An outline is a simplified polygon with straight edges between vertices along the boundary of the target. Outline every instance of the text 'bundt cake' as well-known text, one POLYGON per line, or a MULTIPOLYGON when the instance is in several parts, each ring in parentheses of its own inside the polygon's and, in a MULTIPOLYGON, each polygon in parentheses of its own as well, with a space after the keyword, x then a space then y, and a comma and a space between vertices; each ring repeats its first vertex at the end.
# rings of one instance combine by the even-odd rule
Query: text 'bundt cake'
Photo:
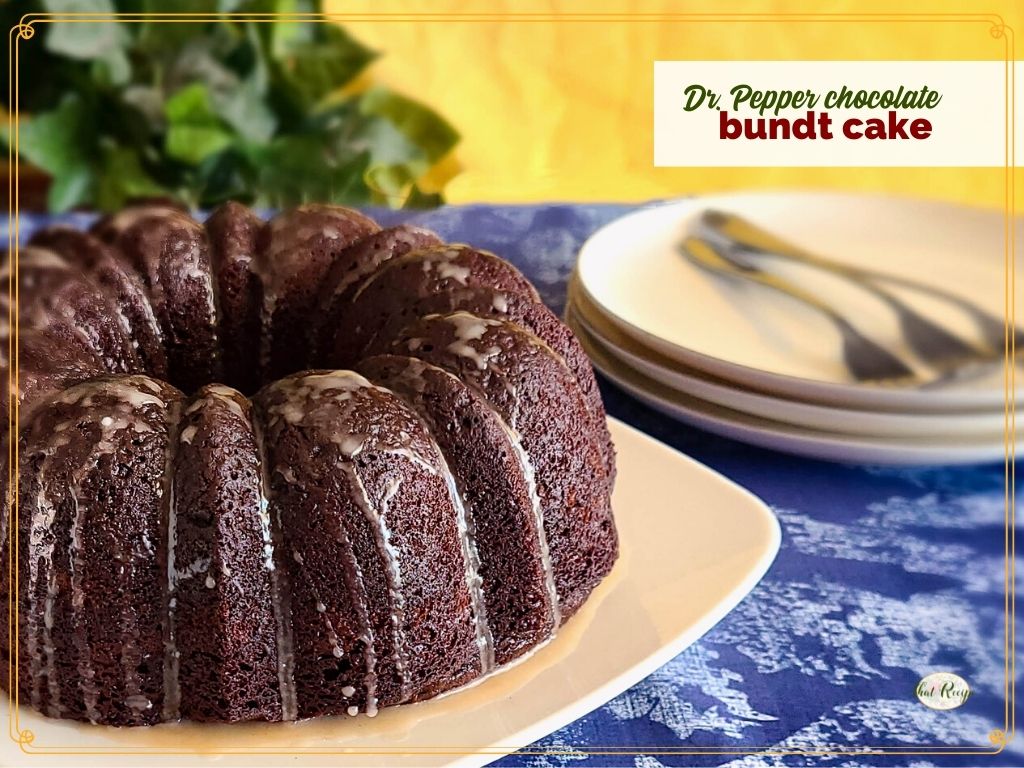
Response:
MULTIPOLYGON (((0 648, 16 662, 18 700, 50 716, 117 725, 141 725, 181 719, 204 721, 280 720, 375 712, 380 707, 427 699, 478 679, 546 642, 583 603, 617 558, 617 539, 609 503, 615 460, 593 371, 573 335, 542 303, 524 276, 499 257, 409 226, 382 229, 361 213, 337 206, 305 205, 264 222, 243 206, 227 203, 201 224, 172 204, 134 206, 98 222, 89 232, 57 227, 41 232, 4 265, 2 300, 17 296, 17 334, 4 324, 3 373, 17 367, 17 387, 2 399, 13 420, 17 463, 0 522, 0 544, 17 567, 0 569, 2 594, 17 598, 17 637, 0 621, 0 648)), ((0 666, 0 684, 13 686, 6 663, 0 666)))

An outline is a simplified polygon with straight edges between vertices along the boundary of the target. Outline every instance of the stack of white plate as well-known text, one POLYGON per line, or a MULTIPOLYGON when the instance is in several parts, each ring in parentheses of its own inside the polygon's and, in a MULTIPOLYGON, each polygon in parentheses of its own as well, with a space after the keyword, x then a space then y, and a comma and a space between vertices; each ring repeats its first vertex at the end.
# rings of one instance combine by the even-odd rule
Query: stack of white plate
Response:
MULTIPOLYGON (((599 370, 620 387, 664 413, 696 427, 761 446, 822 459, 891 464, 969 463, 1003 459, 1014 438, 1009 409, 1015 396, 1012 367, 998 357, 968 379, 946 384, 883 385, 856 381, 845 365, 840 337, 833 323, 819 311, 760 285, 710 275, 681 256, 679 245, 703 211, 712 209, 736 214, 802 247, 837 261, 940 287, 1003 319, 1012 296, 1006 266, 1008 231, 1003 213, 927 201, 821 193, 761 193, 692 199, 644 209, 607 225, 584 244, 570 287, 567 317, 599 370)), ((900 357, 925 384, 940 374, 906 344, 897 316, 875 294, 827 271, 772 258, 770 269, 830 304, 866 336, 900 357)), ((964 340, 982 347, 985 340, 975 317, 954 304, 893 287, 905 304, 964 340)), ((1022 223, 1012 222, 1020 238, 1022 223)))

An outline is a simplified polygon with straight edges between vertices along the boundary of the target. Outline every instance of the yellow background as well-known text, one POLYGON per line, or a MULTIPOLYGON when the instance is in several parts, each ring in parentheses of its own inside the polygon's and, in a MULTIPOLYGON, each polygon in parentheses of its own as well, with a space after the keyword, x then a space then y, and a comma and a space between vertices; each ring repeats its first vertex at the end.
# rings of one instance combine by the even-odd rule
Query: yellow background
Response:
MULTIPOLYGON (((942 198, 981 205, 1004 206, 1004 172, 998 169, 752 168, 670 169, 652 167, 652 62, 657 59, 732 60, 787 59, 825 60, 894 59, 1003 59, 1003 41, 992 38, 988 22, 789 22, 595 21, 524 22, 507 19, 483 21, 345 21, 352 34, 383 53, 368 75, 428 102, 453 122, 464 136, 455 157, 437 170, 439 179, 458 171, 446 188, 450 201, 641 200, 728 189, 800 186, 864 190, 942 198)), ((328 0, 324 8, 333 12, 583 13, 996 13, 1018 32, 1017 49, 1024 48, 1024 3, 1010 0, 943 2, 802 2, 771 0, 726 3, 661 0, 611 2, 480 0, 328 0)))

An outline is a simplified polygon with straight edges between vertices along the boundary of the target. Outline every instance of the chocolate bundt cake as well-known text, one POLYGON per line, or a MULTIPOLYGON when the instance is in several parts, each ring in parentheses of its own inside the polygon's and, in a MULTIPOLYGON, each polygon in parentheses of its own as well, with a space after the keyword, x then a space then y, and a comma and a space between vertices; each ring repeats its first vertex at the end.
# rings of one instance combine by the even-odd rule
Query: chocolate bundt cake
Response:
POLYGON ((1 322, 4 407, 5 466, 0 528, 5 567, 0 568, 0 592, 17 600, 17 634, 0 622, 0 651, 17 664, 0 663, 0 683, 45 715, 115 725, 145 725, 168 721, 274 721, 358 713, 436 696, 498 670, 547 641, 579 608, 616 561, 617 539, 609 501, 615 472, 614 453, 592 369, 574 336, 541 302, 525 276, 501 258, 411 226, 383 229, 362 213, 336 206, 306 205, 264 221, 240 204, 225 204, 201 224, 172 203, 137 205, 99 221, 89 232, 54 227, 40 233, 2 268, 6 316, 18 312, 17 333, 1 322))

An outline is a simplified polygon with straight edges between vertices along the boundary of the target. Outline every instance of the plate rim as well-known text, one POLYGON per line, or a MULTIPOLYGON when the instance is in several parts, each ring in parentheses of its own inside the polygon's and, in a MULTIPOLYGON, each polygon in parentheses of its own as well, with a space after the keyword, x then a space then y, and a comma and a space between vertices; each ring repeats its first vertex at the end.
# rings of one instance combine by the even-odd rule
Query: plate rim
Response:
POLYGON ((1000 426, 979 429, 968 427, 969 420, 980 418, 1002 423, 1005 415, 998 411, 949 412, 945 413, 884 411, 849 408, 795 400, 734 386, 732 382, 716 379, 706 372, 695 369, 689 371, 670 366, 670 361, 655 350, 650 350, 633 338, 621 333, 622 338, 613 340, 605 331, 619 333, 617 327, 605 319, 609 327, 605 329, 598 327, 602 320, 589 315, 597 309, 588 305, 586 297, 571 292, 566 308, 566 319, 572 314, 576 323, 598 343, 604 351, 622 365, 635 369, 642 375, 681 394, 756 417, 817 431, 872 437, 914 437, 947 436, 953 433, 969 437, 989 434, 1000 426), (845 414, 855 431, 847 432, 845 427, 819 426, 809 422, 816 418, 828 419, 832 413, 845 414), (765 413, 774 403, 807 415, 798 420, 791 418, 774 418, 765 413), (875 424, 886 419, 890 423, 879 432, 859 426, 865 423, 875 424), (678 379, 693 387, 693 391, 675 383, 678 379), (646 353, 663 358, 665 362, 648 357, 646 353), (718 393, 716 400, 702 392, 718 393), (954 426, 954 433, 949 429, 951 421, 954 426), (905 424, 904 428, 897 427, 896 423, 905 424))
MULTIPOLYGON (((954 446, 936 447, 930 442, 919 445, 899 444, 896 438, 880 438, 893 442, 887 446, 872 445, 861 436, 850 436, 842 442, 843 435, 812 430, 766 419, 702 401, 694 397, 673 392, 674 397, 663 397, 650 391, 650 383, 657 389, 669 389, 633 370, 625 373, 601 358, 604 353, 585 346, 585 330, 569 323, 577 333, 595 367, 614 384, 654 409, 676 420, 728 438, 771 450, 821 461, 907 467, 978 464, 1002 461, 1005 457, 1004 435, 995 436, 992 443, 965 450, 954 446), (755 429, 741 423, 744 419, 765 422, 765 426, 755 429), (701 405, 725 412, 722 416, 707 413, 701 405), (695 401, 695 405, 674 403, 679 397, 695 401), (816 432, 812 435, 786 434, 788 432, 816 432), (630 382, 626 376, 636 377, 641 382, 630 382)), ((935 438, 920 437, 919 441, 931 441, 935 438)))

